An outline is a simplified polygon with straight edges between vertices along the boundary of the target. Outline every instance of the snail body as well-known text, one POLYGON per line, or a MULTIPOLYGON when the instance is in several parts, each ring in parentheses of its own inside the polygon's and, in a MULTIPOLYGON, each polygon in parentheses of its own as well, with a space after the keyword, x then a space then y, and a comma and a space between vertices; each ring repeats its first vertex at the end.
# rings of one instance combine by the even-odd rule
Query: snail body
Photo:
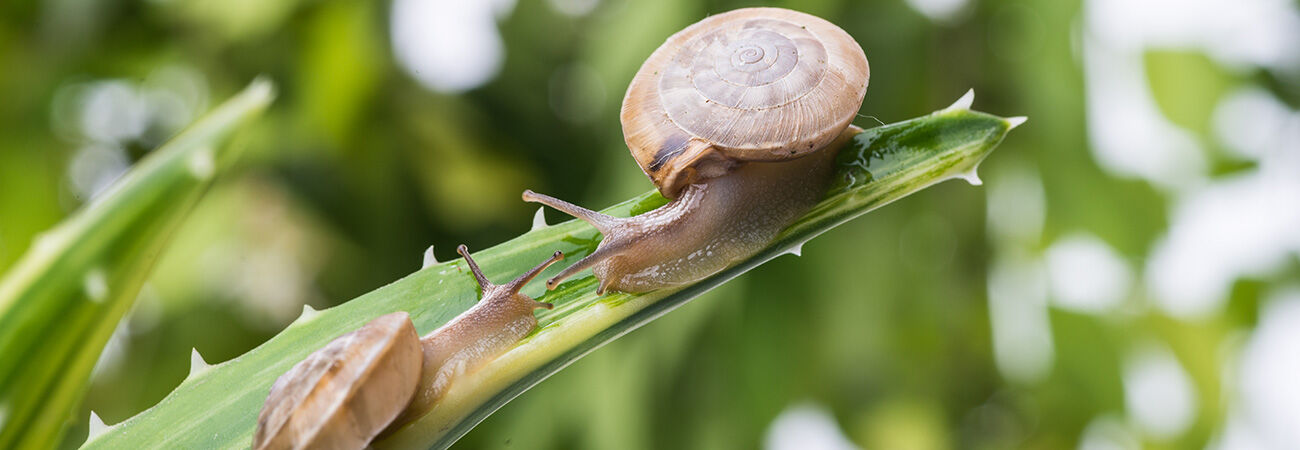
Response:
MULTIPOLYGON (((597 292, 602 293, 610 289, 626 292, 642 292, 685 285, 716 273, 762 249, 782 230, 819 201, 827 186, 835 152, 818 152, 807 157, 779 163, 750 163, 736 169, 732 174, 688 186, 679 197, 662 207, 637 216, 625 218, 609 216, 527 190, 523 199, 548 205, 586 221, 605 235, 594 252, 547 281, 552 289, 559 281, 590 267, 600 281, 597 292)), ((861 129, 850 127, 842 136, 846 140, 861 129)))
POLYGON ((562 252, 555 252, 552 257, 509 283, 497 285, 487 279, 462 244, 457 250, 465 259, 482 291, 483 298, 471 308, 421 339, 423 370, 418 388, 410 404, 394 424, 401 424, 419 417, 430 410, 434 404, 447 390, 453 380, 466 373, 472 372, 508 350, 537 327, 537 320, 533 313, 538 308, 552 309, 554 305, 536 301, 520 292, 526 284, 548 267, 563 258, 562 252))
POLYGON ((850 125, 864 98, 869 76, 867 60, 859 45, 843 29, 815 16, 779 8, 746 8, 711 16, 673 35, 646 60, 630 85, 622 105, 621 119, 626 143, 644 173, 670 202, 658 209, 632 218, 613 218, 528 190, 523 200, 546 204, 590 223, 605 236, 595 251, 547 282, 549 288, 590 267, 600 281, 599 294, 608 289, 637 292, 677 286, 699 280, 757 252, 818 201, 829 181, 834 154, 846 138, 861 130, 850 125))
POLYGON ((364 448, 375 437, 421 416, 430 410, 458 377, 476 370, 506 351, 535 328, 538 322, 532 312, 538 308, 551 308, 552 304, 537 302, 519 291, 546 268, 562 258, 561 252, 509 283, 498 286, 488 281, 462 244, 457 250, 465 259, 482 291, 482 299, 472 307, 443 326, 420 338, 406 312, 396 312, 378 317, 354 331, 338 337, 300 362, 276 380, 259 415, 253 441, 253 449, 364 448))

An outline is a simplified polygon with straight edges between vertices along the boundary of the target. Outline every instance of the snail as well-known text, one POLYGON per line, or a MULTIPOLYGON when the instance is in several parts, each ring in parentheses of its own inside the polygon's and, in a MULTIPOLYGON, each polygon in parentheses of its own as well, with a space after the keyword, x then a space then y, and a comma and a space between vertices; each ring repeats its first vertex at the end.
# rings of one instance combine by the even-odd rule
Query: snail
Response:
POLYGON ((593 252, 546 282, 550 290, 567 278, 590 267, 600 281, 598 295, 609 289, 627 292, 641 292, 683 285, 707 277, 758 251, 819 200, 828 185, 835 153, 848 138, 862 130, 850 124, 862 104, 869 79, 869 66, 863 50, 844 30, 816 16, 779 8, 746 8, 711 16, 671 36, 644 63, 632 81, 622 102, 621 119, 626 144, 637 163, 669 203, 651 212, 629 218, 607 216, 546 195, 525 191, 522 199, 547 205, 590 223, 605 236, 593 252))
POLYGON ((458 377, 475 370, 505 352, 537 326, 533 311, 537 308, 552 308, 552 304, 537 302, 519 291, 545 269, 564 257, 560 252, 507 284, 494 285, 484 275, 463 244, 457 250, 465 259, 482 292, 481 301, 445 325, 419 339, 407 312, 395 312, 378 317, 356 330, 338 337, 297 364, 276 380, 258 417, 253 443, 253 449, 362 448, 387 429, 393 429, 426 414, 458 377))

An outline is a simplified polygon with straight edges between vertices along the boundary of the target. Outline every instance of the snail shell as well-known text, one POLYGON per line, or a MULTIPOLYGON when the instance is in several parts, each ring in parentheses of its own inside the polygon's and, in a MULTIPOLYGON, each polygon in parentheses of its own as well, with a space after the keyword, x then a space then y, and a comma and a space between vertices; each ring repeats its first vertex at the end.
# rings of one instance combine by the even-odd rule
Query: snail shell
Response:
POLYGON ((274 383, 258 419, 253 445, 253 449, 362 448, 404 410, 414 395, 421 374, 423 357, 420 340, 407 312, 395 312, 376 318, 355 331, 342 335, 294 366, 274 383))
POLYGON ((827 146, 848 127, 863 101, 869 78, 869 66, 862 48, 840 27, 812 15, 779 8, 745 8, 709 17, 673 35, 648 58, 632 81, 622 104, 621 119, 626 142, 637 163, 665 197, 676 198, 683 188, 701 179, 723 175, 738 163, 749 161, 778 161, 797 158, 827 146))

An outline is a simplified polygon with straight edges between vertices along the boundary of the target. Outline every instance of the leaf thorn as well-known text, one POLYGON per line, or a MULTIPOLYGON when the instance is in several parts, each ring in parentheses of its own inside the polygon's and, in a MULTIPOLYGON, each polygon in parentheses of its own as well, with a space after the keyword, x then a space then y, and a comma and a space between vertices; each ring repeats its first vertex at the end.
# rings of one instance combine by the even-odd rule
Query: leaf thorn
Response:
POLYGON ((426 268, 439 263, 436 258, 434 251, 434 246, 430 245, 425 251, 423 255, 423 263, 421 269, 426 268))
POLYGON ((945 110, 947 111, 958 110, 969 110, 973 103, 975 94, 973 88, 969 90, 945 110))
POLYGON ((1006 118, 1008 125, 1008 130, 1014 129, 1024 123, 1028 120, 1027 116, 1017 116, 1013 117, 1006 118))
POLYGON ((293 323, 301 323, 309 320, 315 317, 319 312, 313 308, 308 304, 304 304, 302 311, 300 315, 293 323))
POLYGON ((544 213, 544 207, 539 207, 533 218, 531 230, 537 230, 549 226, 546 221, 544 213))
POLYGON ((977 173, 977 167, 975 167, 966 172, 960 173, 953 177, 967 181, 970 185, 975 186, 980 186, 984 183, 977 173))
POLYGON ((87 443, 113 427, 108 425, 92 410, 90 413, 88 424, 88 434, 86 439, 87 443))
POLYGON ((192 378, 208 370, 211 366, 201 355, 197 350, 197 348, 192 348, 190 371, 187 378, 192 378))

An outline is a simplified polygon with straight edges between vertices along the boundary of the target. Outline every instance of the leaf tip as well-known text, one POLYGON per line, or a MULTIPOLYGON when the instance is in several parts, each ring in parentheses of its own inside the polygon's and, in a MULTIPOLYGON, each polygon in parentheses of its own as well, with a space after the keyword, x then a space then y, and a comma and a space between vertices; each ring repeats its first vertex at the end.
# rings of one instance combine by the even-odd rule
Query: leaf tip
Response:
POLYGON ((1014 117, 1010 117, 1005 119, 1008 126, 1008 130, 1014 129, 1026 122, 1028 120, 1027 116, 1016 116, 1014 117))
POLYGON ((975 95, 973 88, 969 90, 945 110, 951 111, 952 110, 969 110, 973 103, 975 95))

